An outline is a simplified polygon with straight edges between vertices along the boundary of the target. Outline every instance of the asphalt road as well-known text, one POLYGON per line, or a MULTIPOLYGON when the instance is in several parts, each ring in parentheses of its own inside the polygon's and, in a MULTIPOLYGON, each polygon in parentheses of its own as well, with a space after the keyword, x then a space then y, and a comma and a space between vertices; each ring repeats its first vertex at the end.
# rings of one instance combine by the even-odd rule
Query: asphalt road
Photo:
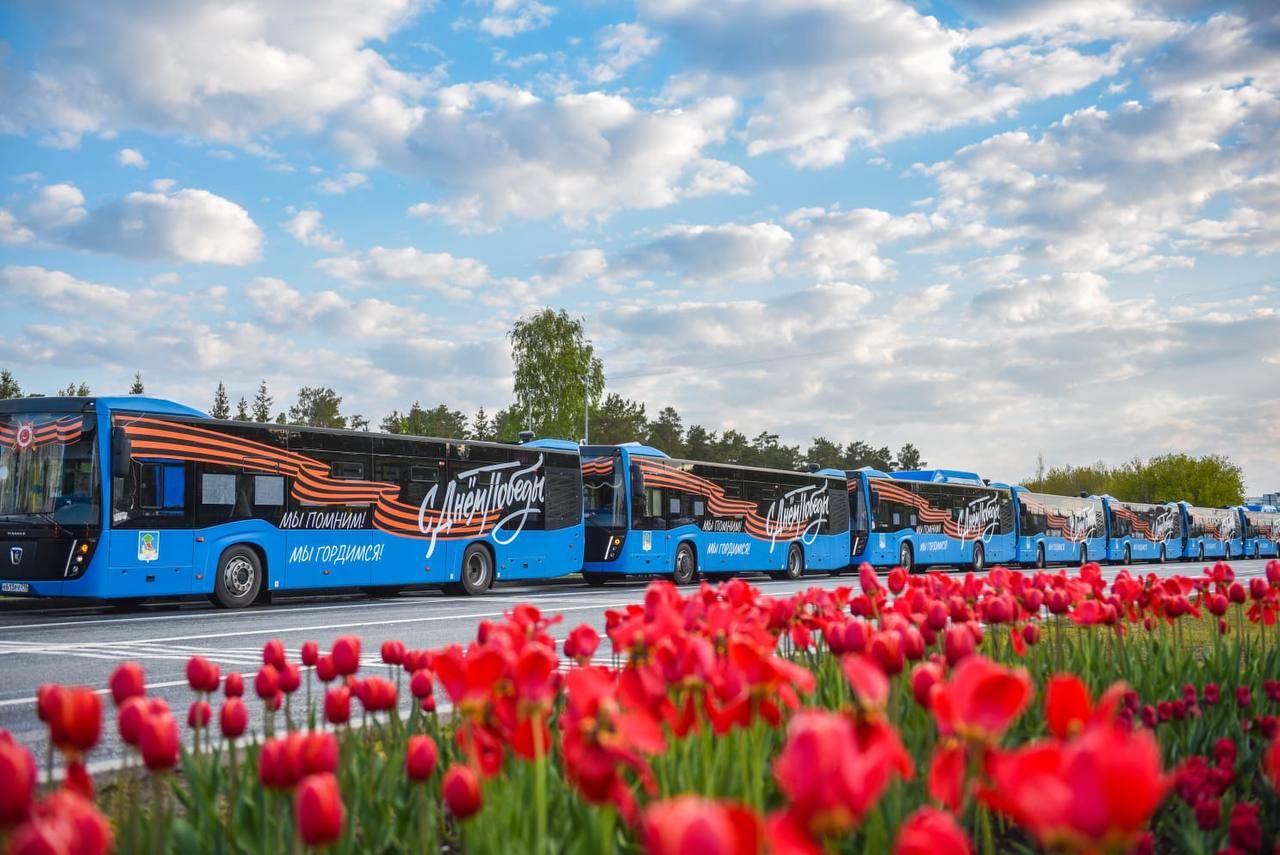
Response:
MULTIPOLYGON (((105 680, 119 661, 134 660, 145 668, 149 693, 167 699, 187 734, 184 715, 193 697, 185 681, 185 662, 197 653, 219 664, 223 670, 245 673, 251 721, 260 724, 262 714, 252 690, 252 677, 261 662, 261 647, 267 639, 281 638, 294 662, 303 641, 316 640, 325 651, 339 635, 354 634, 363 638, 364 671, 387 674, 378 654, 383 640, 400 639, 410 648, 433 648, 472 640, 479 621, 496 618, 523 601, 563 619, 552 631, 559 641, 579 623, 588 622, 603 633, 604 610, 639 601, 648 579, 611 583, 602 588, 588 588, 576 579, 545 583, 501 585, 482 598, 454 598, 435 592, 406 593, 386 598, 333 596, 279 601, 274 605, 235 611, 216 610, 205 603, 157 603, 123 615, 99 606, 51 607, 26 601, 0 601, 0 724, 43 758, 47 732, 33 712, 36 687, 46 682, 91 686, 105 694, 103 740, 91 756, 90 768, 115 765, 122 755, 105 680)), ((834 578, 822 573, 799 581, 772 581, 763 576, 745 577, 775 596, 813 586, 857 585, 857 573, 834 578)), ((1197 574, 1200 568, 1191 563, 1136 566, 1135 572, 1155 572, 1161 575, 1197 574)), ((1266 561, 1234 561, 1237 577, 1262 576, 1266 561)), ((599 654, 608 657, 609 645, 605 639, 599 654)), ((1105 574, 1112 577, 1120 568, 1105 567, 1105 574)))

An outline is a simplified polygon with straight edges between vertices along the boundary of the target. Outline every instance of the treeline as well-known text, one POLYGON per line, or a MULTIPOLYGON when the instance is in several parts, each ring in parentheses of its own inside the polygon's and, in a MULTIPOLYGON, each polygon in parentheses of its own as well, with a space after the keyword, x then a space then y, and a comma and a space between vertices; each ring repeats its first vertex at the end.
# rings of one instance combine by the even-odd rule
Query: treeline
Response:
POLYGON ((1054 467, 1045 472, 1042 462, 1036 475, 1021 482, 1035 492, 1074 496, 1083 493, 1094 495, 1109 494, 1123 501, 1154 503, 1183 500, 1202 507, 1217 507, 1242 503, 1245 495, 1242 469, 1223 455, 1192 456, 1179 453, 1155 456, 1146 461, 1136 458, 1117 467, 1109 467, 1101 462, 1090 465, 1054 467))

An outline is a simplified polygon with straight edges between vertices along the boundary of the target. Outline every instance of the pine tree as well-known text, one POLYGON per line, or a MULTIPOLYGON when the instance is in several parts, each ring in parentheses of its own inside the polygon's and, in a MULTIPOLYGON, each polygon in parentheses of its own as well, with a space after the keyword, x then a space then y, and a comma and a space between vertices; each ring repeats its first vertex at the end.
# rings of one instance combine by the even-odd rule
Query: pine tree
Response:
POLYGON ((21 388, 11 371, 8 368, 0 370, 0 399, 6 399, 22 397, 21 388))
POLYGON ((495 429, 490 418, 482 406, 477 412, 472 421, 471 438, 483 441, 491 441, 496 439, 495 429))
POLYGON ((229 419, 231 414, 229 398, 224 383, 220 381, 217 388, 212 406, 210 409, 210 417, 217 419, 229 419))
POLYGON ((235 420, 240 421, 250 421, 251 418, 249 413, 248 404, 245 398, 241 396, 237 404, 237 409, 235 417, 235 420))
POLYGON ((254 400, 252 412, 252 420, 261 423, 268 423, 273 421, 272 410, 274 399, 269 393, 265 379, 261 381, 254 400))
POLYGON ((133 382, 129 390, 129 395, 144 395, 145 391, 142 376, 140 371, 137 371, 133 382))
POLYGON ((89 386, 84 381, 77 384, 71 381, 65 389, 61 389, 57 391, 58 396, 69 397, 86 397, 91 394, 89 386))

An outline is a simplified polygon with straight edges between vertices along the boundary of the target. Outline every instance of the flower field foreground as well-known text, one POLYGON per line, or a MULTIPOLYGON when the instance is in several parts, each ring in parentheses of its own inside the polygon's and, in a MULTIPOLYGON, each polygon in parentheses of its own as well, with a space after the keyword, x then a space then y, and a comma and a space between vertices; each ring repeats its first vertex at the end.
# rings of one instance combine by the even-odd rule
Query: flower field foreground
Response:
POLYGON ((280 641, 265 645, 261 670, 246 679, 196 656, 187 667, 193 698, 185 716, 145 693, 142 669, 120 664, 110 681, 114 721, 130 755, 126 771, 95 783, 84 767, 105 723, 100 696, 83 687, 43 686, 35 703, 60 757, 37 758, 6 734, 0 735, 0 844, 10 853, 360 851, 749 853, 1280 852, 1280 630, 1280 562, 1270 562, 1265 577, 1238 582, 1228 564, 1217 564, 1198 578, 1139 576, 1123 570, 1109 585, 1098 567, 1031 574, 997 568, 985 577, 862 572, 861 589, 839 588, 771 598, 740 579, 683 593, 664 581, 650 585, 642 603, 608 613, 606 630, 616 668, 592 664, 602 639, 586 624, 571 630, 558 652, 551 620, 529 605, 480 626, 473 644, 428 651, 383 644, 384 673, 360 673, 360 639, 343 636, 325 653, 309 641, 292 662, 280 641), (260 736, 241 698, 247 689, 266 701, 260 736), (62 767, 61 783, 42 791, 36 763, 62 767), (436 713, 437 695, 453 704, 448 717, 436 713))

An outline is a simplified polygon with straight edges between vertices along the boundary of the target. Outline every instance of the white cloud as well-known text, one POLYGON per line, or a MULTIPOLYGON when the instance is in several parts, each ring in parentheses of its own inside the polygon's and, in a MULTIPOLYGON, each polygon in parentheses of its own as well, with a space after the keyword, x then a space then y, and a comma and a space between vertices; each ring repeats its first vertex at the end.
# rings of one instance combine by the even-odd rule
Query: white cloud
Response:
POLYGON ((183 189, 171 194, 134 192, 97 208, 79 225, 66 235, 67 242, 76 247, 117 254, 136 259, 240 265, 257 261, 262 255, 262 232, 246 210, 232 201, 203 190, 183 189))
POLYGON ((464 298, 472 296, 473 292, 492 281, 488 267, 475 259, 454 256, 448 253, 425 252, 413 247, 391 248, 377 246, 364 253, 330 259, 324 259, 317 263, 318 268, 336 278, 353 281, 393 282, 414 285, 453 298, 464 298))
POLYGON ((616 80, 629 69, 655 52, 661 43, 661 39, 652 36, 643 24, 633 23, 620 23, 606 26, 596 36, 598 62, 588 70, 588 80, 594 84, 606 84, 616 80))
POLYGON ((590 248, 556 255, 544 256, 538 259, 539 276, 550 286, 556 288, 578 284, 591 279, 603 280, 609 271, 609 263, 605 252, 597 248, 590 248))
MULTIPOLYGON (((575 227, 606 218, 624 208, 661 208, 692 196, 742 190, 749 179, 740 169, 706 157, 705 149, 726 139, 737 108, 732 98, 702 100, 685 107, 645 112, 623 97, 601 93, 569 94, 545 101, 525 90, 495 84, 450 86, 439 94, 437 110, 414 118, 391 138, 381 140, 377 155, 392 166, 424 175, 447 193, 444 201, 413 206, 412 213, 441 215, 454 224, 479 228, 491 227, 512 216, 536 219, 557 216, 575 227)), ((353 135, 352 142, 367 146, 372 140, 368 131, 353 135)))
POLYGON ((126 292, 118 288, 84 281, 61 271, 51 270, 42 267, 10 265, 0 269, 0 284, 9 299, 25 299, 59 312, 65 312, 68 307, 76 307, 76 311, 90 310, 117 313, 124 309, 128 296, 126 292))
POLYGON ((122 148, 117 153, 117 161, 121 166, 139 168, 144 168, 148 165, 145 157, 138 150, 130 148, 122 148))
POLYGON ((368 182, 367 176, 358 172, 348 172, 337 177, 321 181, 316 185, 316 189, 325 194, 344 194, 352 190, 366 186, 368 182))
POLYGON ((155 179, 151 182, 151 186, 153 189, 163 193, 167 193, 175 187, 177 183, 174 179, 165 178, 163 179, 155 179))
POLYGON ((846 211, 817 208, 796 210, 787 216, 786 222, 804 234, 800 253, 804 265, 823 279, 855 278, 870 281, 895 278, 896 264, 878 254, 881 246, 928 233, 931 227, 928 218, 918 213, 896 216, 882 210, 863 208, 846 211))
POLYGON ((342 250, 344 241, 322 229, 322 215, 320 211, 312 209, 299 210, 291 219, 283 224, 284 229, 300 243, 305 246, 317 248, 327 252, 337 252, 342 250))
POLYGON ((488 5, 488 12, 475 24, 479 29, 495 38, 509 38, 547 26, 556 11, 555 7, 533 0, 484 0, 484 5, 488 5))
POLYGON ((0 245, 14 246, 34 243, 35 234, 29 229, 21 225, 10 211, 0 208, 0 245))
POLYGON ((410 334, 428 324, 426 316, 391 302, 378 299, 349 300, 331 289, 305 293, 290 286, 280 278, 258 277, 245 288, 245 295, 260 312, 264 320, 272 327, 287 329, 317 327, 325 331, 349 337, 369 337, 410 334))
POLYGON ((41 187, 28 208, 28 217, 38 230, 56 230, 72 225, 84 218, 85 213, 83 193, 74 185, 63 183, 41 187))
POLYGON ((775 275, 779 266, 789 256, 794 241, 790 233, 776 224, 759 222, 750 224, 671 226, 661 230, 655 238, 622 254, 618 266, 632 275, 649 277, 667 275, 694 282, 738 282, 767 280, 775 275))

